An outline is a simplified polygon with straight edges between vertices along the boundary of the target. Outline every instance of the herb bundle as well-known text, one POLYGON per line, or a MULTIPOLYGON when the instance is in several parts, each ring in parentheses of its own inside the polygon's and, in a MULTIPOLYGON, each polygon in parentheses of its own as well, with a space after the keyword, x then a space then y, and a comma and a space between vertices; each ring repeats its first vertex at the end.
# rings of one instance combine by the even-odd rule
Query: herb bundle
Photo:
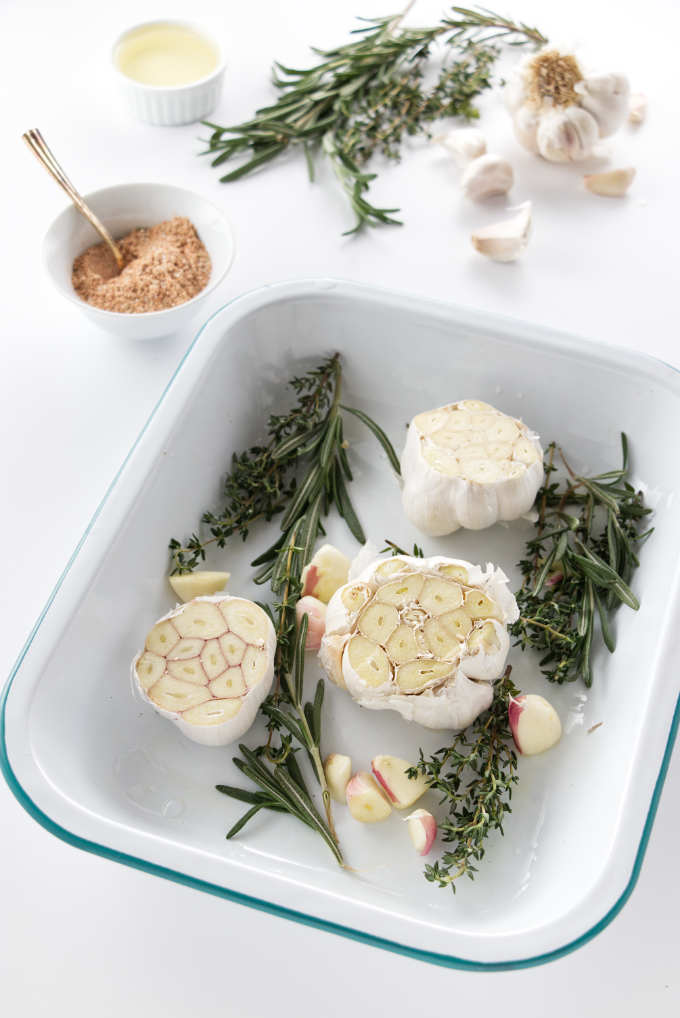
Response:
POLYGON ((611 653, 615 648, 615 639, 611 624, 612 615, 621 602, 636 610, 640 604, 628 585, 638 564, 637 549, 652 531, 640 532, 640 522, 652 511, 644 506, 643 496, 629 482, 629 456, 626 436, 622 433, 622 467, 590 477, 575 475, 560 452, 568 476, 563 485, 554 480, 556 445, 551 443, 547 452, 545 485, 537 495, 539 511, 536 536, 527 543, 527 557, 519 563, 523 576, 523 586, 516 596, 520 612, 520 619, 510 627, 521 649, 534 648, 542 654, 540 664, 545 678, 558 683, 582 678, 587 687, 592 683, 591 654, 598 619, 603 642, 611 653))
POLYGON ((173 538, 169 543, 172 573, 190 572, 205 559, 207 545, 214 543, 223 548, 229 537, 237 532, 245 540, 254 521, 269 520, 281 512, 281 535, 271 547, 253 561, 256 584, 269 582, 275 598, 273 610, 267 607, 276 631, 275 690, 261 707, 268 720, 269 740, 254 751, 240 745, 241 758, 233 759, 239 770, 259 787, 257 792, 221 785, 218 790, 251 806, 226 837, 233 837, 261 808, 289 813, 319 833, 341 864, 342 856, 333 825, 330 799, 321 758, 323 679, 318 682, 312 702, 304 699, 304 650, 307 627, 306 615, 298 626, 295 607, 302 593, 301 573, 312 556, 316 540, 323 531, 322 518, 334 505, 360 543, 366 538, 347 491, 352 478, 343 432, 343 411, 356 417, 376 435, 396 471, 399 461, 385 433, 363 411, 341 405, 341 361, 337 353, 315 369, 290 382, 299 399, 286 415, 269 417, 266 442, 235 456, 224 488, 226 503, 221 513, 206 512, 201 519, 211 535, 206 538, 195 532, 184 544, 173 538), (324 815, 316 808, 295 756, 301 747, 306 752, 322 792, 324 815))
POLYGON ((509 667, 502 678, 496 683, 491 707, 468 728, 455 736, 451 745, 425 758, 421 750, 419 763, 408 772, 410 776, 423 775, 429 780, 431 789, 441 795, 440 804, 447 806, 448 818, 438 825, 442 840, 453 845, 433 864, 426 864, 425 879, 442 887, 450 886, 455 893, 457 880, 464 875, 473 880, 479 862, 485 854, 485 841, 494 830, 503 831, 504 816, 511 811, 510 802, 513 785, 518 781, 517 758, 508 721, 509 697, 519 695, 511 681, 509 667))
POLYGON ((377 174, 366 172, 365 165, 377 151, 390 160, 398 160, 404 136, 426 133, 433 120, 457 115, 468 120, 479 116, 473 100, 492 84, 491 74, 501 51, 494 41, 500 40, 511 45, 543 44, 548 41, 539 30, 487 11, 453 7, 452 14, 433 27, 415 28, 401 26, 403 15, 367 20, 366 26, 353 30, 358 40, 330 50, 313 49, 321 61, 309 69, 293 69, 276 62, 272 81, 281 94, 275 104, 257 110, 252 119, 228 128, 206 121, 212 132, 206 153, 213 156, 212 166, 219 166, 234 159, 242 159, 238 166, 220 178, 222 182, 232 182, 297 147, 305 153, 310 179, 314 180, 314 155, 321 150, 331 164, 357 220, 350 234, 367 225, 400 224, 393 216, 399 209, 375 207, 365 196, 377 174), (445 56, 436 81, 431 87, 423 82, 433 46, 438 39, 445 45, 445 56))

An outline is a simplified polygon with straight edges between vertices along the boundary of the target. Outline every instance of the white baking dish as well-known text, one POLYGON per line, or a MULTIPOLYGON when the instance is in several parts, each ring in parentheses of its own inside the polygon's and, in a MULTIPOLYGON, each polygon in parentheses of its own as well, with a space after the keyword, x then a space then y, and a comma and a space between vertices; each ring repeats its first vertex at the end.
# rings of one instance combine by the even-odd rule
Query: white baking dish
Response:
MULTIPOLYGON (((546 961, 583 943, 606 925, 625 902, 638 874, 677 725, 678 672, 673 653, 678 601, 680 455, 668 438, 680 425, 680 374, 658 361, 490 315, 330 280, 279 284, 242 297, 221 310, 203 327, 106 494, 28 639, 6 687, 2 721, 2 766, 15 796, 44 827, 78 847, 274 913, 439 964, 471 968, 508 968, 546 961), (456 896, 427 884, 398 816, 372 828, 357 824, 338 807, 339 834, 353 872, 339 870, 319 838, 287 816, 261 814, 232 842, 223 837, 243 808, 212 790, 216 782, 242 783, 227 750, 199 747, 133 697, 128 682, 129 663, 149 625, 173 604, 165 580, 167 539, 193 531, 204 508, 215 505, 231 454, 259 440, 265 415, 288 404, 284 382, 337 349, 344 357, 344 400, 374 415, 400 447, 406 421, 418 410, 463 397, 480 397, 529 422, 545 439, 558 438, 579 468, 598 470, 618 463, 620 430, 630 435, 634 470, 655 503, 654 531, 633 584, 643 603, 638 614, 622 607, 617 617, 618 647, 614 656, 597 651, 593 686, 546 687, 533 658, 513 650, 514 677, 522 689, 546 691, 565 721, 565 738, 551 754, 520 760, 521 777, 504 837, 491 840, 475 881, 461 885, 456 896)), ((325 748, 350 752, 358 769, 380 751, 414 756, 419 745, 431 751, 447 740, 386 714, 360 711, 340 689, 328 689, 325 748)), ((368 533, 377 543, 387 536, 409 547, 418 536, 403 519, 395 478, 372 436, 358 429, 351 432, 355 505, 368 533)), ((530 528, 519 524, 423 542, 427 549, 500 564, 513 576, 530 528)), ((232 571, 231 591, 262 596, 250 583, 249 561, 270 542, 265 528, 213 557, 232 571)), ((343 524, 332 520, 328 535, 350 553, 355 547, 343 524)), ((316 681, 316 665, 309 663, 308 682, 316 681)))

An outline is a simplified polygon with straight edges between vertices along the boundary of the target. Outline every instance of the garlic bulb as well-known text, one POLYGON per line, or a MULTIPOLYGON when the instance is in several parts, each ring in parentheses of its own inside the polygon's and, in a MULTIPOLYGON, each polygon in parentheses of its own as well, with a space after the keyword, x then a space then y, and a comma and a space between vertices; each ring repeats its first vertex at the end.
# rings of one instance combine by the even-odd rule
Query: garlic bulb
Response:
POLYGON ((505 89, 505 102, 512 116, 516 136, 523 146, 550 161, 559 162, 577 161, 588 157, 597 141, 614 133, 622 125, 628 113, 629 86, 626 76, 617 73, 601 74, 586 74, 573 54, 561 52, 555 49, 544 49, 537 54, 523 58, 505 89))
POLYGON ((335 592, 328 606, 326 631, 320 649, 320 660, 331 681, 346 689, 360 705, 373 710, 395 710, 404 718, 429 728, 459 730, 470 724, 492 701, 492 682, 502 674, 510 645, 506 625, 518 618, 518 609, 504 573, 490 564, 484 569, 469 562, 437 556, 424 559, 402 556, 372 562, 358 578, 335 592))
POLYGON ((531 202, 527 201, 518 206, 512 217, 479 229, 470 237, 473 247, 480 253, 494 261, 505 262, 511 262, 517 260, 528 244, 532 221, 531 213, 532 207, 531 202))
POLYGON ((469 163, 461 179, 461 186, 466 196, 474 200, 481 200, 488 197, 506 194, 513 185, 514 175, 512 167, 508 161, 496 154, 485 154, 474 159, 469 163))
POLYGON ((259 606, 246 599, 222 595, 196 598, 172 611, 158 621, 146 636, 145 649, 134 658, 131 668, 133 684, 144 700, 152 705, 159 714, 175 723, 186 737, 205 745, 222 746, 239 739, 252 725, 260 705, 272 686, 276 637, 271 620, 259 606))
POLYGON ((541 446, 538 437, 521 422, 478 400, 466 400, 417 415, 411 421, 401 463, 404 484, 403 503, 406 516, 418 529, 431 536, 443 536, 463 527, 476 530, 488 527, 500 520, 514 520, 529 511, 544 477, 541 446))

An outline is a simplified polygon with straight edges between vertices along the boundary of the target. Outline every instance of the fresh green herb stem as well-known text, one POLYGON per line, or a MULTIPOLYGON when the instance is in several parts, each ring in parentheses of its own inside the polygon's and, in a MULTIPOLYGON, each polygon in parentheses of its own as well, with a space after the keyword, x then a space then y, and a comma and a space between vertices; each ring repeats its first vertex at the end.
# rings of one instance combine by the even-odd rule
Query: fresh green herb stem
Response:
POLYGON ((440 804, 447 807, 447 819, 438 825, 443 841, 452 845, 434 864, 427 864, 424 872, 427 880, 441 887, 450 887, 455 894, 457 880, 464 876, 474 880, 478 862, 484 857, 487 839, 494 830, 502 832, 505 815, 511 812, 510 803, 513 785, 517 783, 517 758, 508 721, 509 698, 519 694, 511 681, 509 667, 502 678, 495 684, 492 706, 468 728, 456 735, 450 745, 425 758, 421 750, 419 763, 408 772, 411 776, 423 775, 429 780, 431 789, 441 795, 440 804))
POLYGON ((252 119, 228 128, 206 121, 212 132, 206 153, 212 156, 213 167, 240 159, 238 165, 221 177, 221 182, 234 182, 294 148, 303 148, 310 180, 314 178, 314 154, 320 152, 328 159, 355 215, 355 226, 346 232, 354 233, 366 226, 400 223, 395 208, 379 208, 365 197, 376 176, 363 168, 376 152, 392 160, 399 160, 403 138, 428 132, 430 123, 440 118, 457 116, 469 120, 479 116, 473 100, 492 85, 492 71, 500 53, 497 43, 542 45, 548 40, 535 28, 488 11, 453 7, 451 15, 432 27, 415 28, 402 25, 403 14, 377 19, 369 19, 352 33, 357 39, 334 49, 313 51, 320 59, 316 65, 302 70, 275 63, 272 81, 281 94, 275 104, 257 110, 252 119), (433 45, 439 40, 444 46, 444 59, 433 86, 423 84, 433 45))
POLYGON ((366 538, 347 491, 352 478, 344 435, 343 412, 358 418, 376 436, 392 466, 398 469, 398 459, 384 431, 362 411, 341 405, 342 371, 338 353, 313 370, 291 381, 298 401, 286 415, 269 417, 266 442, 232 458, 232 469, 225 482, 225 505, 220 513, 205 512, 202 521, 210 536, 195 533, 185 543, 173 538, 169 543, 172 573, 191 573, 206 558, 206 548, 213 543, 222 548, 234 533, 247 540, 254 522, 281 514, 280 535, 272 546, 254 560, 256 584, 269 583, 275 600, 273 608, 263 605, 272 618, 277 638, 274 691, 261 706, 269 729, 267 742, 253 750, 240 746, 241 756, 233 760, 240 771, 259 787, 257 793, 220 784, 218 790, 251 806, 226 835, 233 838, 262 808, 289 813, 319 833, 341 865, 344 861, 335 830, 321 753, 324 682, 319 680, 312 701, 304 701, 304 663, 307 617, 296 620, 296 605, 302 593, 302 571, 313 556, 315 543, 323 530, 322 519, 334 505, 360 543, 366 538), (295 755, 301 748, 307 754, 321 791, 323 815, 315 808, 295 755))
POLYGON ((554 443, 548 449, 545 467, 546 481, 538 496, 539 510, 536 535, 527 545, 527 555, 519 564, 523 577, 523 585, 517 596, 521 617, 510 629, 520 647, 538 649, 543 675, 551 681, 560 683, 581 678, 588 687, 592 682, 592 653, 597 629, 610 653, 615 650, 615 638, 611 623, 614 612, 622 602, 637 611, 639 603, 629 584, 639 562, 637 550, 652 531, 640 532, 640 524, 650 511, 644 505, 643 496, 629 482, 629 458, 627 437, 622 433, 622 467, 592 477, 578 476, 559 452, 568 476, 562 486, 554 480, 556 447, 554 443))

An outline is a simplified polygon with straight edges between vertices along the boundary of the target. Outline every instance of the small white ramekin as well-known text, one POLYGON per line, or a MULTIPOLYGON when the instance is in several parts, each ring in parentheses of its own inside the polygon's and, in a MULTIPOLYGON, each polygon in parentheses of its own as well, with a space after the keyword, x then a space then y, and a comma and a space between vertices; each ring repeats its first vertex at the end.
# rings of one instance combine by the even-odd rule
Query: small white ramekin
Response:
POLYGON ((190 22, 176 19, 158 19, 133 25, 116 39, 112 49, 112 65, 128 107, 139 119, 147 123, 163 126, 173 126, 195 122, 202 119, 212 112, 218 102, 222 88, 226 63, 223 51, 215 39, 200 26, 190 22), (169 87, 149 85, 137 82, 122 72, 117 63, 117 51, 123 41, 141 28, 156 26, 172 25, 188 29, 202 36, 214 46, 218 55, 218 66, 210 75, 189 84, 169 87))
POLYGON ((211 258, 211 277, 206 287, 190 300, 162 311, 137 313, 122 313, 103 310, 82 300, 74 290, 71 279, 73 260, 88 247, 102 239, 71 204, 61 212, 48 230, 43 243, 43 259, 48 275, 58 291, 71 302, 96 326, 127 340, 150 340, 177 333, 190 325, 200 311, 205 301, 227 274, 234 256, 234 240, 228 220, 223 211, 202 196, 188 190, 171 185, 151 183, 130 183, 107 188, 84 195, 85 200, 110 230, 114 238, 119 238, 134 228, 153 225, 176 216, 186 216, 194 225, 211 258))

